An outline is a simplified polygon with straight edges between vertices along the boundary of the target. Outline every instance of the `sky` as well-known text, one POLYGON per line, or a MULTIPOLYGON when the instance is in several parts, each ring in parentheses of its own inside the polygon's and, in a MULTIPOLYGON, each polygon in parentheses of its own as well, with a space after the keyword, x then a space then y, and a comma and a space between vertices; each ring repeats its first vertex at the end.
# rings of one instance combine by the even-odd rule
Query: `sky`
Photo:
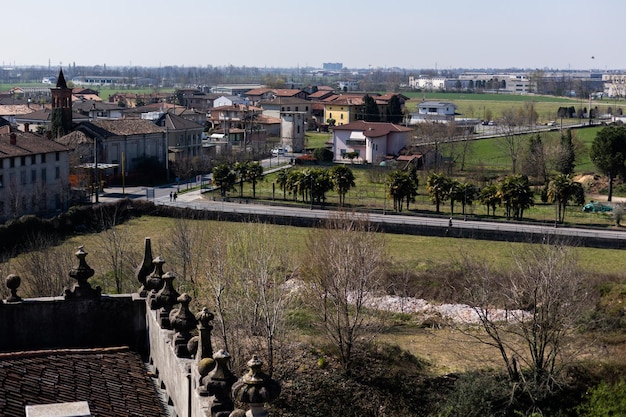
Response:
POLYGON ((80 0, 13 0, 4 5, 0 28, 0 60, 3 66, 50 65, 53 69, 70 65, 145 66, 186 66, 306 67, 321 68, 324 62, 340 62, 346 68, 386 68, 397 67, 411 69, 500 68, 602 70, 626 70, 626 55, 624 51, 626 0, 525 0, 516 2, 501 0, 358 0, 225 0, 109 0, 94 2, 80 0))

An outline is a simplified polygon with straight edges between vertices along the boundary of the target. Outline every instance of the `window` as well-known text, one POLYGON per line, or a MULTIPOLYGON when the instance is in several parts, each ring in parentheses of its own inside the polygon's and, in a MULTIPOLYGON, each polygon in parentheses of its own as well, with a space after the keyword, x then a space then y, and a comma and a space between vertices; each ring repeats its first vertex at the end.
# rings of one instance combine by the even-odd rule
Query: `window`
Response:
POLYGON ((10 168, 14 168, 15 166, 15 159, 16 158, 12 157, 10 159, 10 168))
POLYGON ((59 179, 60 177, 60 167, 55 167, 55 179, 59 179))
POLYGON ((55 157, 56 157, 56 161, 59 161, 60 159, 60 152, 57 151, 55 157))
POLYGON ((344 116, 343 112, 340 116, 340 118, 342 121, 344 117, 342 116, 344 116))
POLYGON ((36 163, 36 155, 31 155, 31 165, 35 165, 36 163))
POLYGON ((297 128, 297 132, 299 135, 300 131, 300 127, 298 124, 297 128))
POLYGON ((295 108, 296 113, 297 112, 299 111, 299 107, 297 105, 295 108))
POLYGON ((46 183, 47 179, 47 175, 46 168, 42 168, 41 173, 41 181, 44 185, 46 183))
POLYGON ((45 163, 46 161, 46 154, 44 154, 46 153, 42 154, 41 159, 41 163, 45 163))
POLYGON ((3 180, 3 176, 4 175, 0 174, 0 188, 3 188, 4 187, 3 180))
POLYGON ((26 164, 26 156, 21 156, 21 160, 20 162, 21 166, 25 166, 26 164))

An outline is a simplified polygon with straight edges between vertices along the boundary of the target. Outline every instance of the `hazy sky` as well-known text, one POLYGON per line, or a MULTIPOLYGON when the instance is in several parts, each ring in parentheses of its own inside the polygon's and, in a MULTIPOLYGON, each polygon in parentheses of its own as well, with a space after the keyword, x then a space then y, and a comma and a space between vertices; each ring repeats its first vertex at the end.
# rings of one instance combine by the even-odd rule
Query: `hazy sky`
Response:
POLYGON ((487 68, 626 69, 624 17, 626 13, 626 0, 527 0, 514 2, 506 0, 311 0, 113 0, 95 1, 9 0, 3 6, 0 41, 0 60, 4 66, 21 65, 58 65, 157 66, 175 66, 321 67, 323 62, 341 62, 347 68, 401 67, 411 69, 487 68))

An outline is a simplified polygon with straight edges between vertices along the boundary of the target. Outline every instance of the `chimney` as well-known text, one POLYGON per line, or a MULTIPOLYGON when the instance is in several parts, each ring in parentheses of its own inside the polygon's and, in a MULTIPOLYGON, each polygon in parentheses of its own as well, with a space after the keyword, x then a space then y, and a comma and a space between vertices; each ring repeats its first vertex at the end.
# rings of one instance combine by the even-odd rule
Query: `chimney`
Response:
POLYGON ((17 135, 15 133, 11 133, 10 136, 10 144, 12 145, 16 145, 16 141, 17 135))
POLYGON ((29 127, 29 123, 24 123, 24 132, 29 133, 30 131, 29 127))

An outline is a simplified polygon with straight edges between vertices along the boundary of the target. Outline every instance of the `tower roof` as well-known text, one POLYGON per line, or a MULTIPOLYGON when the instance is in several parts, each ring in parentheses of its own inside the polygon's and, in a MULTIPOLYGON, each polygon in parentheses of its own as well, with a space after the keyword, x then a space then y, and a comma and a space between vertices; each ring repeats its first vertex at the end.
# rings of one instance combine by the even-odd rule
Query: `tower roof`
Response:
POLYGON ((59 88, 66 89, 68 88, 64 77, 62 69, 60 69, 57 81, 56 87, 59 88))

